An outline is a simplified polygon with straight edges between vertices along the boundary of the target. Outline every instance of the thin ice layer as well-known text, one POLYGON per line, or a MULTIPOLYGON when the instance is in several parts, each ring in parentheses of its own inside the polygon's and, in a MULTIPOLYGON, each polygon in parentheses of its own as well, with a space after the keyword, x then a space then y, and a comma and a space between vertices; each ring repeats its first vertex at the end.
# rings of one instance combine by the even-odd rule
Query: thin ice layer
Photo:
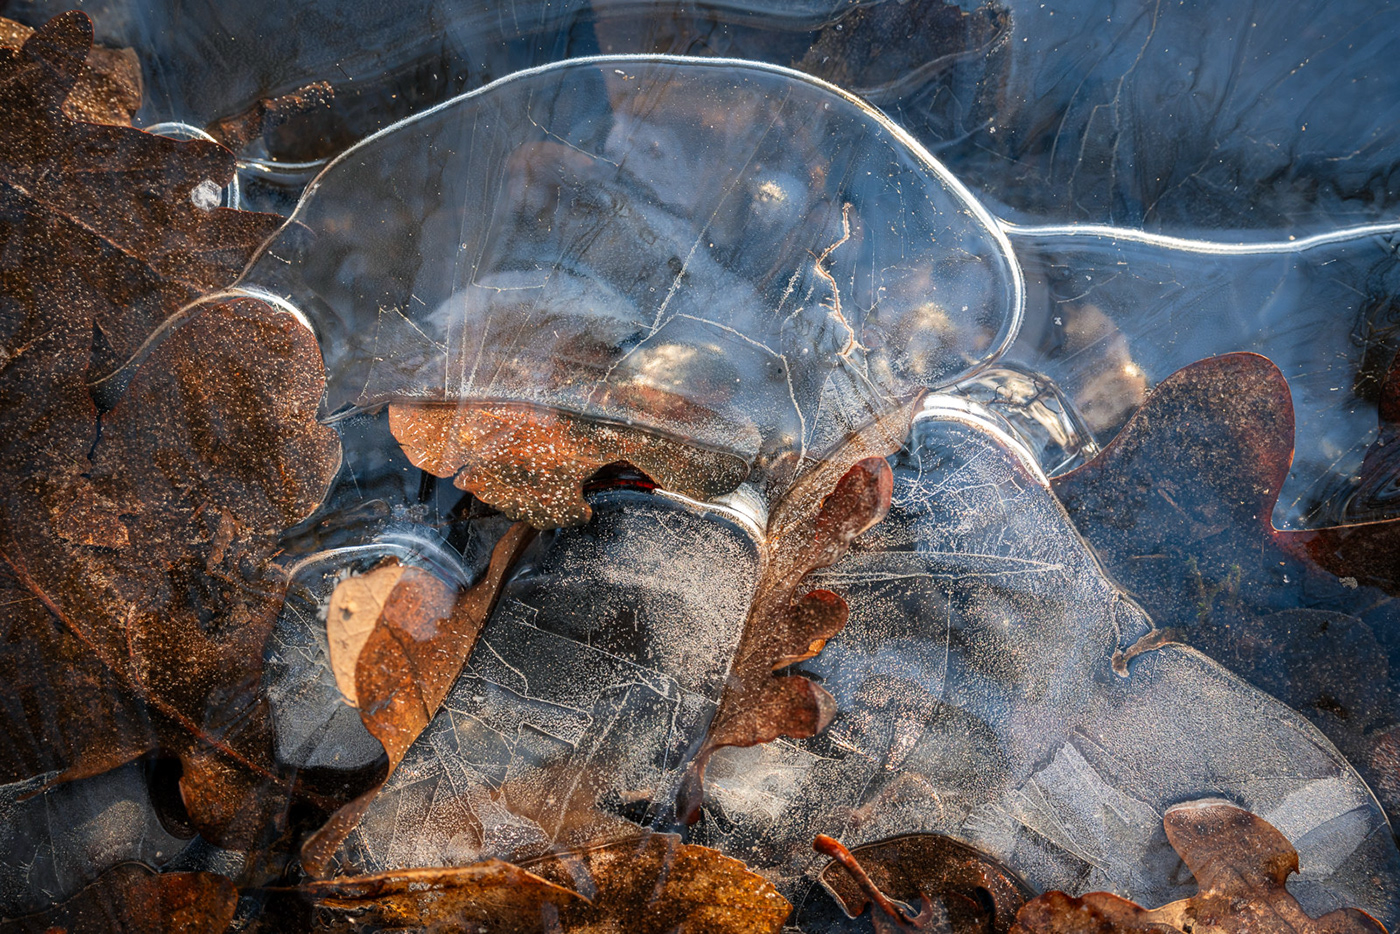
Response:
POLYGON ((757 578, 757 532, 739 514, 723 507, 704 507, 669 495, 617 490, 591 496, 595 516, 586 526, 544 534, 513 577, 456 685, 340 852, 346 871, 365 872, 526 856, 549 848, 634 834, 640 825, 665 825, 670 819, 677 786, 713 715, 757 578))
POLYGON ((704 841, 765 870, 800 901, 822 861, 809 850, 814 833, 825 832, 853 845, 907 832, 932 831, 967 840, 1000 858, 1038 889, 1111 890, 1152 906, 1188 894, 1162 830, 1161 815, 1170 804, 1214 795, 1231 800, 1276 824, 1299 850, 1303 871, 1292 889, 1312 914, 1343 905, 1360 906, 1391 925, 1400 915, 1400 860, 1384 815, 1359 777, 1318 731, 1296 714, 1192 650, 1173 645, 1139 654, 1117 674, 1114 660, 1151 628, 1147 616, 1106 578, 1026 454, 980 414, 936 402, 917 420, 909 448, 896 460, 894 504, 888 519, 865 536, 861 548, 812 582, 844 593, 851 607, 850 623, 805 669, 835 695, 841 713, 826 733, 808 741, 724 752, 710 767, 704 841))
POLYGON ((621 56, 567 62, 511 76, 373 136, 333 162, 309 188, 290 225, 264 251, 241 284, 288 297, 315 324, 327 362, 329 411, 371 406, 388 400, 529 402, 647 427, 744 456, 798 450, 822 433, 818 417, 833 406, 879 413, 910 387, 946 385, 984 364, 1011 339, 1021 309, 1020 279, 1004 238, 971 196, 902 131, 856 99, 792 70, 725 60, 621 56))

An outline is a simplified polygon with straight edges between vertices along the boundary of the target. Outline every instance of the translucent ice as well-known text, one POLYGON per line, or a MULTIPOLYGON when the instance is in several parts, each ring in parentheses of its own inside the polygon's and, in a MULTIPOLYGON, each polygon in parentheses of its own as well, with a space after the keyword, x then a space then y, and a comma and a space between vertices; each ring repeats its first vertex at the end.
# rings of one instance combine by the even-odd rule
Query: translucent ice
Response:
POLYGON ((648 427, 746 456, 798 450, 823 433, 824 395, 838 385, 843 406, 878 412, 911 385, 944 386, 978 369, 1012 338, 1021 306, 1020 277, 1003 234, 963 188, 900 129, 850 95, 789 70, 726 60, 620 57, 580 60, 517 74, 386 130, 340 156, 309 188, 291 221, 244 277, 243 288, 281 297, 304 312, 320 335, 328 369, 328 410, 345 411, 394 399, 526 401, 648 427))
POLYGON ((1224 797, 1274 822, 1300 851, 1303 874, 1291 887, 1312 913, 1344 904, 1359 905, 1391 924, 1400 914, 1400 861, 1385 816, 1362 781, 1325 738, 1304 719, 1189 648, 1171 644, 1134 655, 1129 650, 1151 628, 1149 617, 1106 578, 1024 450, 984 414, 950 397, 936 397, 916 421, 909 447, 896 461, 894 508, 845 560, 812 581, 843 592, 851 606, 851 622, 817 657, 801 666, 835 695, 841 712, 827 732, 811 740, 721 753, 710 766, 705 840, 765 870, 799 899, 822 860, 810 853, 811 836, 822 831, 854 844, 921 830, 953 835, 990 851, 1038 888, 1112 891, 1156 905, 1186 893, 1160 822, 1167 805, 1203 797, 1224 797))

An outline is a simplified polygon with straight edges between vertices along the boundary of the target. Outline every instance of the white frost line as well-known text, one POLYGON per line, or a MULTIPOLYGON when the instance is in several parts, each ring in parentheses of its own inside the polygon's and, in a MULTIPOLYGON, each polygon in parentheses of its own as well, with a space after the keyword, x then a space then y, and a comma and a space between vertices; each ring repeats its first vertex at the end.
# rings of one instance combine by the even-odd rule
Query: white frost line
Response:
POLYGON ((1391 234, 1400 234, 1400 222, 1361 225, 1284 241, 1234 242, 1214 241, 1159 234, 1137 229, 1105 225, 1079 224, 1024 226, 998 219, 999 228, 1010 238, 1098 238, 1140 243, 1178 251, 1217 255, 1260 255, 1301 253, 1324 246, 1391 234))

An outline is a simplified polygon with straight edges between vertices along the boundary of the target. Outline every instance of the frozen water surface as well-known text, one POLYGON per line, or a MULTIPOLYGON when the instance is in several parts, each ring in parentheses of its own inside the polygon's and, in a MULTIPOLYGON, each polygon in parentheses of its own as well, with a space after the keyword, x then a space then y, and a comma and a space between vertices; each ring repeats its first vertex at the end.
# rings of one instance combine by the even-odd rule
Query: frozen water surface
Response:
MULTIPOLYGON (((816 738, 720 752, 709 767, 706 808, 691 837, 745 860, 793 897, 805 930, 825 930, 831 912, 814 888, 813 834, 831 833, 851 845, 915 831, 943 832, 986 848, 1038 888, 1115 891, 1152 906, 1190 893, 1160 823, 1169 805, 1221 796, 1270 820, 1299 849, 1303 873, 1289 886, 1312 914, 1349 904, 1400 922, 1400 860, 1384 815, 1354 769, 1303 717, 1185 646, 1139 649, 1153 617, 1108 578, 1045 485, 1108 444, 1157 382, 1182 365, 1224 351, 1257 350, 1290 378, 1299 449, 1275 521, 1321 525, 1341 515, 1376 423, 1376 386, 1396 347, 1398 11, 1393 3, 908 2, 477 2, 226 4, 91 0, 101 40, 135 47, 147 70, 144 121, 212 127, 264 98, 322 79, 336 86, 335 104, 270 129, 240 153, 248 203, 292 213, 236 287, 294 310, 318 334, 330 374, 324 410, 346 442, 346 466, 321 512, 284 541, 292 587, 268 650, 264 680, 280 763, 313 779, 368 787, 383 774, 383 751, 342 698, 327 663, 324 607, 337 581, 391 556, 461 585, 478 578, 503 520, 409 466, 383 422, 385 402, 527 402, 643 428, 742 457, 753 481, 725 506, 627 487, 590 491, 590 524, 543 535, 519 566, 447 700, 337 855, 344 872, 516 857, 674 824, 675 791, 712 718, 765 556, 762 503, 782 493, 771 481, 920 387, 937 390, 895 463, 895 506, 844 561, 811 581, 847 596, 851 623, 802 669, 836 696, 838 719, 816 738)), ((0 911, 22 912, 73 891, 125 858, 176 868, 238 865, 170 821, 170 776, 150 761, 48 789, 30 782, 0 788, 0 911)), ((52 11, 41 1, 7 11, 35 21, 52 11)), ((1386 518, 1392 498, 1346 518, 1386 518)))
POLYGON ((948 385, 997 355, 1014 334, 1021 310, 1020 276, 1003 235, 965 190, 898 128, 849 95, 793 72, 733 61, 604 57, 519 74, 384 131, 340 156, 310 185, 291 221, 241 280, 241 288, 283 298, 308 316, 321 338, 329 372, 326 408, 333 412, 399 399, 527 401, 656 429, 752 458, 799 451, 822 439, 828 397, 858 425, 911 387, 948 385))
POLYGON ((1312 913, 1350 902, 1389 920, 1400 910, 1400 861, 1385 816, 1360 778, 1325 738, 1303 718, 1187 647, 1171 645, 1127 657, 1151 626, 1150 616, 1107 579, 1025 451, 992 420, 956 398, 932 397, 895 465, 895 495, 890 517, 862 538, 859 548, 813 582, 844 593, 852 609, 849 625, 819 656, 800 665, 832 692, 841 711, 828 731, 810 740, 723 751, 710 766, 704 840, 765 869, 799 901, 825 860, 811 853, 811 836, 825 832, 853 844, 921 830, 967 839, 1004 860, 1037 888, 1114 891, 1153 906, 1191 893, 1162 831, 1162 813, 1172 804, 1204 797, 1224 797, 1276 823, 1299 850, 1304 875, 1290 887, 1312 913))

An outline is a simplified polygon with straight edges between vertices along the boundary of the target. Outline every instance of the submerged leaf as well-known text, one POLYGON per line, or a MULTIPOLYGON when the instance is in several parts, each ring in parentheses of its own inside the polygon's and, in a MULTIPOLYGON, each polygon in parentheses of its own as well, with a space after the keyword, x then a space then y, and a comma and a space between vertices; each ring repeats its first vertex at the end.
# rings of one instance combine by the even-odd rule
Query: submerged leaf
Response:
POLYGON ((461 594, 428 572, 414 567, 402 570, 355 662, 355 692, 364 726, 383 745, 390 767, 384 779, 337 811, 325 825, 307 840, 302 849, 303 865, 314 875, 323 875, 339 846, 354 828, 420 733, 428 726, 459 674, 501 593, 507 574, 534 537, 534 529, 519 521, 510 527, 495 547, 483 578, 461 594))
POLYGON ((1049 892, 1029 902, 1019 913, 1013 934, 1165 934, 1184 931, 1193 934, 1241 934, 1252 931, 1300 934, 1384 934, 1385 928, 1367 913, 1353 908, 1338 909, 1315 919, 1306 914, 1284 885, 1289 875, 1299 871, 1298 854, 1283 834, 1262 818, 1224 802, 1212 800, 1181 804, 1167 810, 1162 820, 1169 840, 1195 877, 1200 891, 1194 896, 1149 911, 1112 893, 1091 893, 1078 898, 1059 892, 1049 892))
MULTIPOLYGON (((1277 531, 1270 520, 1292 458, 1294 421, 1288 383, 1270 360, 1254 354, 1237 353, 1201 360, 1163 380, 1114 441, 1086 465, 1051 481, 1054 491, 1110 573, 1150 609, 1163 636, 1185 641, 1306 714, 1383 790, 1366 769, 1378 731, 1392 725, 1397 674, 1371 630, 1376 621, 1394 619, 1397 607, 1360 582, 1396 591, 1394 543, 1400 535, 1400 520, 1304 531, 1277 531)), ((1400 802, 1392 797, 1384 802, 1393 812, 1400 802)))
POLYGON ((413 464, 438 477, 455 477, 454 483, 514 519, 526 521, 537 528, 582 525, 592 513, 582 494, 583 481, 603 467, 623 460, 644 472, 665 489, 703 501, 732 491, 747 475, 747 466, 739 458, 668 439, 651 431, 584 418, 567 412, 528 405, 472 403, 394 403, 389 406, 391 429, 413 464))
POLYGON ((515 866, 495 859, 463 867, 412 869, 309 883, 299 893, 329 915, 332 931, 408 929, 436 932, 479 930, 525 934, 556 932, 588 932, 592 934, 669 934, 678 930, 703 934, 777 934, 792 908, 764 879, 746 870, 742 863, 704 847, 683 844, 673 835, 652 834, 603 846, 569 850, 515 866))
POLYGON ((584 900, 578 894, 516 866, 496 859, 463 867, 414 869, 309 883, 301 889, 301 895, 330 916, 330 925, 318 925, 317 930, 350 931, 386 928, 442 933, 470 930, 546 933, 548 920, 569 904, 584 900))
MULTIPOLYGON (((94 45, 88 52, 83 68, 62 106, 64 115, 76 121, 127 126, 142 103, 142 79, 139 61, 133 49, 112 49, 94 45)), ((36 30, 12 20, 0 18, 0 48, 18 50, 36 30)))
POLYGON ((407 569, 394 559, 363 574, 350 576, 337 585, 331 596, 327 611, 328 660, 342 695, 349 705, 359 707, 355 676, 357 662, 366 642, 378 624, 387 602, 407 569))
POLYGON ((138 864, 126 863, 116 866, 67 901, 43 912, 0 923, 0 934, 184 934, 222 934, 232 920, 238 898, 233 882, 223 876, 204 872, 184 872, 157 874, 138 864))
MULTIPOLYGON (((1018 911, 1032 893, 1022 880, 996 859, 954 838, 926 833, 907 835, 861 845, 845 854, 873 888, 889 898, 910 905, 930 905, 954 934, 1008 934, 1018 911)), ((875 900, 857 875, 847 869, 847 861, 827 848, 819 850, 837 858, 822 871, 819 879, 851 918, 859 917, 875 900)), ((871 915, 890 914, 876 905, 871 915)))
POLYGON ((814 682, 799 675, 773 676, 777 670, 814 656, 846 624, 848 611, 844 598, 829 590, 815 589, 798 596, 798 589, 809 572, 833 565, 844 555, 854 539, 883 519, 890 504, 893 477, 885 458, 903 445, 919 396, 872 423, 819 460, 815 467, 799 478, 770 515, 767 530, 767 559, 735 654, 726 688, 706 739, 693 762, 680 798, 680 812, 692 821, 699 815, 707 759, 720 747, 757 745, 784 735, 795 738, 811 737, 826 727, 836 710, 830 695, 814 682))

